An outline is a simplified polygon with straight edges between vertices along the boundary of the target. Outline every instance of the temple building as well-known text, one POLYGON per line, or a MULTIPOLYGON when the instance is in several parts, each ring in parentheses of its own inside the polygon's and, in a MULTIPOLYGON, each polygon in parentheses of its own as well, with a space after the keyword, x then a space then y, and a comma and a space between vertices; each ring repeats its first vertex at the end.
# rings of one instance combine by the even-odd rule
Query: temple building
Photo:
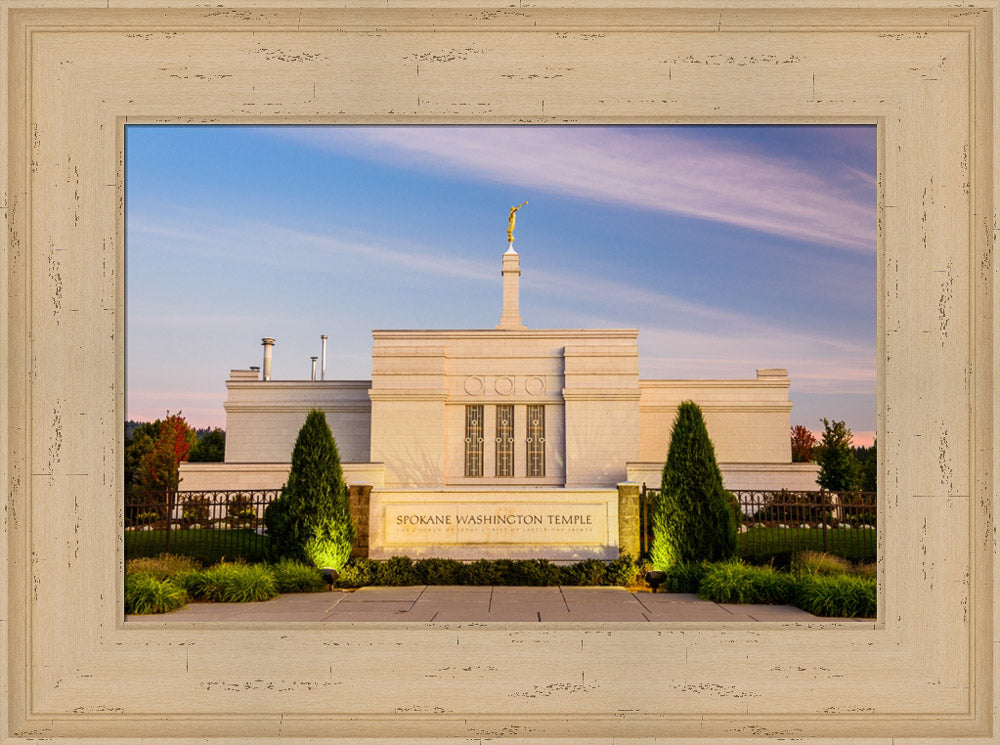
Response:
POLYGON ((529 329, 522 322, 519 304, 520 258, 510 244, 502 259, 502 305, 498 326, 489 330, 373 330, 371 380, 325 380, 325 335, 322 373, 310 380, 272 380, 270 373, 273 339, 265 338, 263 368, 231 371, 227 387, 225 463, 182 463, 182 490, 276 488, 284 484, 298 431, 310 409, 323 409, 338 445, 348 483, 369 485, 369 554, 376 559, 398 554, 474 558, 537 556, 555 559, 616 558, 620 542, 619 506, 623 483, 658 485, 677 405, 688 399, 700 404, 727 487, 731 489, 816 489, 816 465, 791 463, 789 377, 785 369, 757 369, 754 377, 742 380, 642 380, 638 372, 637 329, 529 329))

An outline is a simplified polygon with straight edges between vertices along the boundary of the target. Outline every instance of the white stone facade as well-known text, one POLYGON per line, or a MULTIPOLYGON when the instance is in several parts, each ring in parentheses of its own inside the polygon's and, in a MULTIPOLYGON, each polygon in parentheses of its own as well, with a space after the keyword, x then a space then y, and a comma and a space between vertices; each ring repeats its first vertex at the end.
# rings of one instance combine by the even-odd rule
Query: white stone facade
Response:
POLYGON ((567 495, 587 493, 602 503, 604 537, 588 549, 559 544, 558 530, 518 548, 462 542, 475 533, 455 524, 450 547, 443 549, 431 537, 444 528, 427 523, 428 535, 406 538, 412 551, 465 558, 474 555, 539 555, 555 558, 611 555, 618 516, 615 486, 626 480, 658 486, 677 406, 690 399, 701 406, 726 485, 732 489, 815 488, 816 466, 791 463, 789 379, 784 369, 759 369, 755 378, 743 380, 639 380, 636 329, 528 329, 521 322, 518 294, 521 258, 511 249, 503 257, 503 307, 497 328, 478 330, 373 330, 372 380, 269 380, 257 370, 233 370, 227 382, 225 464, 182 464, 182 489, 277 488, 284 483, 298 431, 311 408, 322 409, 337 441, 348 482, 371 484, 371 551, 377 557, 394 549, 378 541, 403 535, 390 524, 397 512, 436 500, 450 507, 435 520, 456 520, 485 506, 486 492, 498 522, 507 519, 502 504, 534 503, 557 526, 584 508, 567 506, 567 495))
MULTIPOLYGON (((728 488, 815 488, 816 465, 791 463, 789 379, 784 369, 759 369, 754 380, 639 380, 636 330, 520 330, 374 331, 372 381, 261 381, 256 373, 234 370, 227 382, 226 473, 240 482, 274 483, 276 473, 287 467, 297 433, 310 409, 323 409, 337 441, 343 462, 366 474, 365 483, 392 489, 490 486, 609 487, 626 480, 657 483, 677 408, 683 400, 694 400, 701 406, 728 488), (527 406, 545 406, 545 476, 527 475, 527 406), (465 426, 467 405, 483 405, 483 475, 465 474, 465 426), (497 406, 513 405, 513 475, 497 476, 495 437, 497 406)), ((219 488, 218 466, 184 464, 184 489, 219 488)))

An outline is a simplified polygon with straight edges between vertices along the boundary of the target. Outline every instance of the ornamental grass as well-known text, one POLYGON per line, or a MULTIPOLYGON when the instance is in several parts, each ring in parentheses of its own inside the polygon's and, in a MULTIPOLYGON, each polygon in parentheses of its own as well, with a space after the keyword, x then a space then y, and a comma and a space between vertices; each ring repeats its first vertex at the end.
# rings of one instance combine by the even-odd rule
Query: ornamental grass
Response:
POLYGON ((143 573, 126 575, 124 600, 126 614, 144 615, 170 612, 184 606, 187 600, 187 593, 171 581, 158 579, 151 574, 143 573))

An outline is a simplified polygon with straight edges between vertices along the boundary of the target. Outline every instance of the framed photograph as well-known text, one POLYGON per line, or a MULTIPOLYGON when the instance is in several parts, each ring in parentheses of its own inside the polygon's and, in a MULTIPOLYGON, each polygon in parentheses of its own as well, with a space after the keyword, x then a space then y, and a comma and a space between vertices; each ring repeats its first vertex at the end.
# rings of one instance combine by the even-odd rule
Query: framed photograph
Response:
POLYGON ((4 412, 0 466, 5 492, 0 551, 8 569, 0 600, 0 641, 4 650, 1 742, 93 742, 126 737, 136 741, 293 742, 717 742, 794 738, 815 743, 923 741, 985 745, 997 738, 997 545, 996 351, 997 99, 998 2, 856 4, 850 7, 800 0, 751 9, 655 0, 628 8, 584 0, 503 7, 476 0, 418 3, 316 2, 277 8, 249 1, 204 8, 185 2, 0 2, 3 207, 2 286, 8 301, 0 320, 0 402, 4 412), (124 558, 122 479, 125 365, 124 131, 128 124, 622 124, 626 123, 867 124, 878 128, 877 324, 878 619, 867 623, 430 623, 197 623, 125 621, 122 593, 124 558))

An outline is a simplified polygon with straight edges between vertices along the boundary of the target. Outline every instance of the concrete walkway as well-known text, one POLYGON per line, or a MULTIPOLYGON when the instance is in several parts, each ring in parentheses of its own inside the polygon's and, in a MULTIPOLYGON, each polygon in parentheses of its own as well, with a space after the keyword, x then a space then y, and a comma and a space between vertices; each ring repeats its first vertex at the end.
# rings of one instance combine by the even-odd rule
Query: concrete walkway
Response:
POLYGON ((269 601, 252 603, 192 603, 177 611, 163 615, 128 616, 126 621, 218 621, 235 622, 274 621, 374 622, 397 621, 416 623, 431 622, 700 622, 822 621, 845 620, 821 618, 791 606, 720 604, 699 599, 692 594, 631 592, 621 588, 596 587, 415 586, 402 587, 367 587, 357 590, 283 595, 269 601))

